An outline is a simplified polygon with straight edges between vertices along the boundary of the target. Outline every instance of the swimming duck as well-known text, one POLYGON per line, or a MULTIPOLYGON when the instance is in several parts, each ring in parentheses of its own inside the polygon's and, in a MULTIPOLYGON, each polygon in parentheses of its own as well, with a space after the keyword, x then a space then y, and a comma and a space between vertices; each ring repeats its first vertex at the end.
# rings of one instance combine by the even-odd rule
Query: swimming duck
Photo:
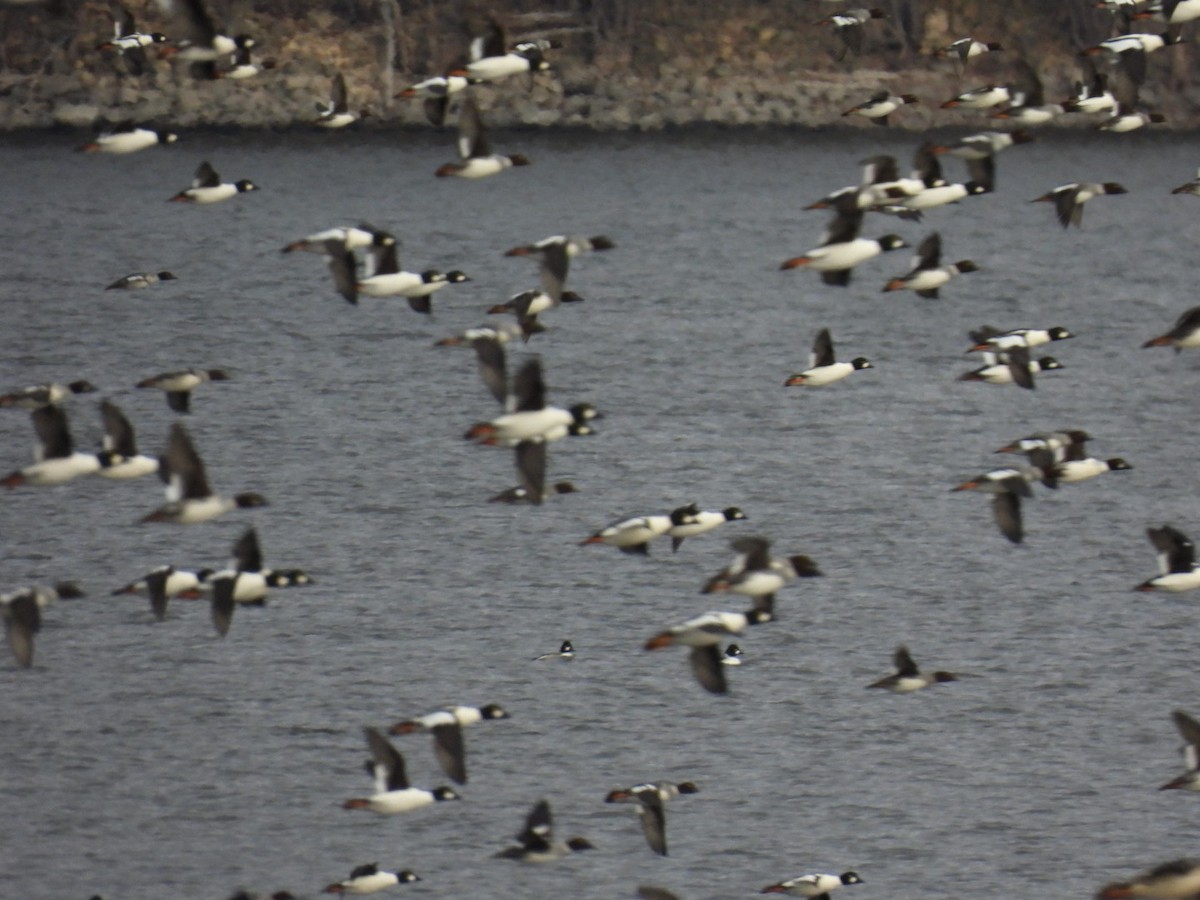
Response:
POLYGON ((557 652, 543 654, 533 658, 533 661, 540 661, 552 659, 565 660, 569 661, 574 659, 575 655, 575 650, 572 641, 568 639, 562 642, 557 652))

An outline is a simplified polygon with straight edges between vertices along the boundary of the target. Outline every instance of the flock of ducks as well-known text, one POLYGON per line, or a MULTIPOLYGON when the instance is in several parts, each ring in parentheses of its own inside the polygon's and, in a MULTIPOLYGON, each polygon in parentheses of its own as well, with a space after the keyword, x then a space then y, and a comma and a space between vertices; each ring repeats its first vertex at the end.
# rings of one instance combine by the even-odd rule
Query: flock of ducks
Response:
MULTIPOLYGON (((1079 95, 1061 104, 1046 104, 1036 72, 1021 60, 1013 83, 987 85, 947 100, 945 108, 979 110, 1008 105, 994 114, 1021 127, 969 136, 954 144, 924 144, 915 151, 912 175, 903 176, 893 156, 870 157, 858 184, 834 192, 807 208, 833 210, 834 216, 818 246, 781 264, 782 270, 811 269, 831 288, 845 287, 860 264, 908 245, 898 234, 861 238, 867 214, 919 220, 926 211, 996 190, 996 154, 1034 138, 1025 128, 1070 113, 1112 113, 1099 128, 1121 132, 1153 123, 1156 115, 1137 108, 1137 90, 1146 80, 1148 54, 1181 41, 1180 25, 1200 16, 1198 0, 1146 4, 1112 0, 1104 5, 1129 22, 1152 18, 1168 25, 1164 34, 1124 34, 1084 50, 1079 95), (948 183, 938 161, 943 154, 964 159, 970 180, 948 183), (1095 58, 1108 60, 1110 71, 1098 71, 1095 58)), ((549 405, 541 360, 530 357, 509 378, 507 344, 531 339, 547 330, 538 316, 583 299, 564 287, 572 258, 615 248, 611 238, 560 235, 507 251, 537 261, 540 285, 491 308, 516 320, 507 326, 488 325, 439 342, 442 346, 471 345, 484 388, 502 411, 469 427, 462 437, 481 446, 512 450, 518 485, 490 499, 535 506, 576 490, 570 481, 547 482, 549 444, 591 434, 602 412, 586 401, 565 408, 549 405)), ((69 398, 97 391, 88 381, 39 385, 0 396, 0 407, 28 410, 41 447, 34 462, 0 480, 6 488, 58 485, 92 474, 123 480, 156 474, 167 484, 167 502, 140 520, 191 525, 268 502, 254 491, 225 496, 213 491, 189 430, 176 420, 160 457, 143 455, 124 412, 108 398, 100 403, 105 446, 94 454, 75 450, 64 407, 69 398)), ((795 581, 823 575, 808 555, 773 556, 768 537, 743 535, 730 541, 736 558, 703 584, 702 594, 741 594, 751 605, 744 611, 710 610, 648 636, 645 651, 687 646, 691 675, 704 691, 717 695, 730 693, 730 671, 745 657, 739 641, 751 627, 776 621, 776 594, 795 581)), ((463 66, 405 88, 398 96, 423 100, 429 120, 440 126, 457 107, 457 159, 436 169, 437 177, 484 178, 530 163, 522 154, 498 155, 490 146, 471 86, 545 71, 553 45, 543 41, 512 43, 494 22, 463 66)), ((393 738, 424 732, 446 777, 460 787, 468 782, 464 727, 510 716, 500 705, 448 707, 383 728, 363 728, 375 792, 343 801, 344 808, 391 816, 462 798, 454 787, 414 787, 393 738)), ((471 279, 462 271, 404 271, 395 236, 366 222, 316 231, 281 248, 324 256, 335 292, 352 305, 364 298, 404 297, 414 312, 429 315, 435 292, 471 279)), ((992 469, 951 489, 989 494, 1000 534, 1016 544, 1025 539, 1021 505, 1039 483, 1049 490, 1132 468, 1123 458, 1097 459, 1086 454, 1087 432, 1073 428, 1021 437, 996 452, 1025 455, 1028 464, 992 469)), ((226 636, 237 604, 262 603, 271 589, 311 583, 303 570, 265 568, 256 528, 247 528, 233 545, 233 562, 222 571, 162 565, 112 593, 146 595, 156 620, 165 618, 169 599, 208 597, 215 633, 226 636)), ((187 36, 174 42, 161 34, 141 34, 124 5, 112 3, 114 34, 100 49, 117 55, 131 76, 147 70, 151 49, 185 60, 197 78, 250 77, 271 65, 252 61, 253 38, 224 36, 201 0, 159 0, 187 36)), ((1035 376, 1064 367, 1054 357, 1032 355, 1033 349, 1074 336, 1065 326, 982 328, 972 332, 969 352, 983 354, 984 362, 959 380, 1035 389, 1035 376)), ((706 510, 693 504, 621 519, 579 541, 645 557, 658 538, 670 538, 671 547, 747 518, 738 507, 706 510)), ((18 665, 32 667, 41 612, 52 602, 82 595, 77 585, 66 581, 55 586, 26 588, 0 597, 8 640, 18 665)), ((540 798, 527 813, 512 845, 495 853, 495 858, 542 864, 595 848, 587 838, 556 839, 549 801, 540 798)), ((1146 530, 1161 570, 1134 590, 1182 592, 1200 588, 1200 572, 1190 538, 1170 524, 1146 530)), ((931 301, 956 278, 982 268, 970 259, 942 264, 942 234, 934 230, 922 239, 908 272, 885 280, 882 292, 909 290, 931 301)), ((660 781, 611 790, 604 801, 634 805, 650 851, 668 856, 665 803, 699 790, 695 784, 660 781)), ((1180 860, 1100 889, 1101 900, 1130 897, 1194 900, 1200 896, 1200 865, 1180 860)), ((864 356, 839 363, 828 327, 816 333, 808 367, 786 379, 785 387, 826 388, 874 365, 864 356)), ((194 389, 230 378, 224 370, 192 368, 143 378, 135 386, 162 390, 173 415, 189 415, 194 389)), ((1081 227, 1085 203, 1126 191, 1116 182, 1079 181, 1051 189, 1033 201, 1053 203, 1060 225, 1081 227)), ((974 676, 919 669, 906 645, 895 648, 892 673, 864 687, 905 694, 974 676)), ((177 141, 172 132, 125 123, 104 131, 80 149, 122 155, 177 141)), ((329 893, 366 894, 422 880, 414 871, 368 863, 324 888, 329 893)), ((168 199, 202 205, 224 202, 257 189, 251 180, 227 182, 204 160, 189 186, 168 199)), ((759 891, 828 900, 832 891, 865 882, 850 870, 837 874, 807 873, 766 885, 759 891)), ((1172 714, 1185 743, 1186 771, 1160 788, 1200 791, 1200 724, 1180 709, 1172 714)), ((845 53, 859 53, 878 10, 855 8, 826 17, 845 53)), ((845 112, 882 124, 917 97, 883 91, 845 112)), ((340 129, 363 117, 350 111, 344 78, 337 76, 316 125, 340 129)), ((1143 346, 1200 347, 1199 307, 1184 312, 1173 328, 1143 346)), ((963 38, 941 51, 963 67, 980 55, 1004 51, 998 43, 963 38)), ((142 290, 177 278, 166 271, 125 275, 106 289, 142 290)), ((577 653, 571 640, 535 661, 570 662, 577 653)), ((663 888, 642 886, 638 896, 667 900, 675 895, 663 888)), ((1200 194, 1200 179, 1174 191, 1200 194)))

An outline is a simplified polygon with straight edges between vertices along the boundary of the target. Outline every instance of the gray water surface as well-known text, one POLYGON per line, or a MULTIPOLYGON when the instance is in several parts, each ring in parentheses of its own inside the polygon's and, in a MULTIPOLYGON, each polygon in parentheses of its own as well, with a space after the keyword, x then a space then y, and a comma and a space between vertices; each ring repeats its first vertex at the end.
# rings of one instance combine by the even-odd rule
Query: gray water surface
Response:
MULTIPOLYGON (((362 862, 413 869, 423 878, 398 896, 631 898, 638 884, 660 884, 689 899, 742 897, 801 872, 856 870, 866 882, 847 898, 1089 897, 1101 883, 1195 850, 1196 798, 1153 789, 1182 769, 1170 709, 1200 710, 1193 597, 1130 593, 1156 569, 1145 526, 1166 523, 1200 535, 1196 402, 1200 365, 1191 355, 1139 348, 1193 304, 1200 201, 1168 192, 1195 172, 1200 146, 1190 135, 1053 135, 1001 155, 997 193, 929 213, 921 225, 870 216, 864 233, 900 232, 911 244, 940 229, 947 261, 970 258, 981 267, 930 301, 880 288, 910 267, 906 250, 864 264, 847 290, 777 265, 817 244, 828 216, 800 208, 857 177, 859 158, 886 151, 908 166, 915 140, 879 130, 861 133, 691 133, 649 136, 494 134, 498 150, 527 152, 535 164, 474 184, 431 177, 451 155, 450 135, 188 134, 177 146, 124 158, 81 158, 69 134, 8 138, 0 150, 3 191, 0 386, 89 378, 127 411, 147 452, 161 451, 174 414, 137 380, 171 368, 226 367, 234 380, 197 389, 187 424, 218 491, 260 490, 272 505, 189 528, 133 524, 163 500, 159 483, 88 480, 0 496, 4 589, 73 577, 90 595, 49 609, 32 671, 0 654, 4 814, 0 826, 0 893, 7 897, 222 900, 239 887, 312 896, 362 862), (612 235, 619 248, 574 261, 569 285, 588 299, 545 316, 550 332, 510 351, 510 370, 530 353, 541 355, 552 403, 592 402, 605 413, 597 434, 553 446, 550 478, 572 478, 582 490, 533 509, 484 502, 515 482, 510 452, 468 445, 460 433, 495 412, 469 350, 431 346, 537 280, 531 263, 502 257, 507 247, 559 232, 612 235), (708 696, 690 677, 684 650, 642 652, 651 634, 710 608, 742 609, 742 599, 700 596, 702 582, 728 562, 735 534, 767 534, 780 554, 809 553, 826 573, 780 593, 780 621, 748 633, 729 697, 708 696), (388 819, 339 807, 370 790, 361 731, 448 704, 501 702, 513 718, 468 730, 470 780, 463 800, 388 819), (1136 467, 1026 502, 1026 543, 1015 547, 996 531, 986 498, 947 489, 1003 460, 990 451, 1026 433, 1067 427, 1090 431, 1094 456, 1123 456, 1136 467), (227 639, 214 636, 205 604, 177 601, 157 624, 143 600, 108 593, 159 564, 218 565, 252 522, 271 566, 307 568, 318 583, 237 612, 227 639), (413 314, 403 300, 341 301, 318 257, 278 249, 313 230, 366 220, 397 233, 409 268, 465 269, 474 280, 437 294, 432 318, 413 314), (954 381, 975 364, 965 332, 986 322, 1002 327, 1065 325, 1078 336, 1051 349, 1064 366, 1027 391, 954 381), (751 519, 641 559, 577 542, 613 519, 690 503, 742 507, 751 519), (538 798, 550 799, 560 835, 587 835, 600 849, 541 868, 495 861, 538 798), (697 781, 702 792, 668 805, 669 858, 651 854, 630 809, 601 802, 610 788, 660 778, 697 781), (782 387, 825 326, 842 357, 868 356, 876 367, 821 391, 782 387), (924 665, 980 675, 907 697, 862 689, 886 673, 899 641, 924 665), (1081 230, 1063 231, 1036 195, 1073 179, 1121 181, 1130 193, 1089 203, 1081 230), (166 203, 206 158, 228 179, 252 178, 262 190, 206 209, 166 203), (181 280, 136 293, 101 290, 126 272, 168 268, 181 280), (530 662, 569 636, 579 651, 575 663, 530 662)), ((0 409, 0 445, 6 470, 27 464, 32 437, 27 413, 0 409)), ((444 784, 424 736, 397 739, 416 785, 444 784)), ((101 433, 95 394, 68 402, 77 443, 92 447, 101 433)))

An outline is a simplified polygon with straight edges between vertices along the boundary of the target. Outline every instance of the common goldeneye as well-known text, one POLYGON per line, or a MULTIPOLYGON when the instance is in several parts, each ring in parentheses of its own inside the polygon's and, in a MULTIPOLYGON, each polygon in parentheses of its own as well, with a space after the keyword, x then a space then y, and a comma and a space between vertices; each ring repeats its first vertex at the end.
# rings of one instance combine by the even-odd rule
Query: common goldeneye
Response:
POLYGON ((381 870, 376 862, 358 866, 352 870, 348 878, 327 886, 323 892, 334 894, 370 894, 400 884, 407 884, 423 880, 410 870, 381 870))
POLYGON ((810 355, 808 368, 792 375, 785 381, 784 386, 801 386, 820 387, 840 381, 856 371, 873 368, 873 364, 864 357, 858 357, 849 362, 837 362, 835 356, 833 342, 828 328, 824 328, 816 335, 810 355))
POLYGON ((369 797, 351 799, 344 802, 343 809, 365 809, 384 815, 389 815, 409 812, 441 801, 458 800, 459 796, 453 789, 443 786, 430 790, 412 787, 407 777, 403 757, 387 739, 376 728, 368 727, 363 730, 373 759, 367 763, 369 770, 373 771, 377 791, 369 797))
POLYGON ((1118 183, 1112 182, 1103 183, 1095 182, 1072 182, 1055 188, 1030 202, 1051 202, 1055 204, 1057 218, 1065 229, 1072 224, 1080 228, 1085 203, 1095 197, 1105 195, 1115 195, 1127 193, 1126 189, 1118 183))
POLYGON ((168 407, 178 413, 185 414, 189 413, 191 392, 200 385, 208 382, 227 381, 229 377, 226 371, 221 369, 206 369, 192 368, 183 370, 162 373, 143 379, 137 383, 136 388, 155 388, 165 391, 168 407))
POLYGON ((552 831, 552 815, 548 801, 543 799, 534 805, 527 817, 523 829, 516 837, 519 845, 507 848, 495 854, 493 858, 514 860, 531 863, 542 863, 554 861, 569 855, 573 852, 595 849, 589 841, 581 837, 576 837, 560 842, 554 841, 552 831))
POLYGON ((205 160, 197 169, 190 187, 179 192, 168 199, 177 202, 186 202, 200 204, 209 204, 227 200, 239 194, 257 190, 257 186, 250 181, 245 179, 232 183, 223 183, 217 171, 205 160))
POLYGON ((480 707, 454 706, 415 718, 397 722, 389 728, 389 734, 400 735, 426 731, 432 735, 434 754, 446 775, 457 784, 465 784, 467 780, 465 761, 466 752, 462 732, 462 727, 484 721, 508 718, 509 714, 498 704, 490 704, 480 707))
POLYGON ((893 664, 897 671, 893 674, 867 685, 867 689, 884 689, 896 693, 908 693, 923 689, 935 684, 950 682, 959 680, 960 676, 946 671, 938 671, 927 673, 921 673, 906 647, 902 645, 896 648, 893 657, 893 664))
POLYGON ((503 155, 493 153, 477 106, 473 98, 468 94, 459 113, 457 147, 459 158, 457 162, 445 163, 433 173, 438 177, 452 176, 469 179, 476 179, 491 176, 510 168, 529 165, 529 159, 521 154, 503 155))
POLYGON ((968 259, 941 266, 941 237, 939 232, 933 231, 921 242, 913 259, 911 271, 902 276, 890 279, 883 288, 883 292, 902 290, 912 290, 920 297, 937 299, 940 295, 940 288, 957 275, 977 271, 978 268, 974 262, 968 259))
POLYGON ((1200 588, 1200 570, 1195 561, 1195 547, 1188 537, 1170 525, 1164 525, 1158 528, 1147 528, 1147 535, 1156 551, 1160 574, 1141 583, 1133 590, 1142 592, 1155 591, 1178 593, 1200 588))
POLYGON ((193 524, 210 520, 235 508, 249 508, 267 505, 267 501, 260 494, 251 492, 237 494, 231 497, 215 494, 209 486, 204 465, 196 450, 186 429, 179 422, 171 426, 166 452, 160 459, 159 476, 167 485, 167 503, 142 518, 140 522, 171 522, 179 524, 193 524))

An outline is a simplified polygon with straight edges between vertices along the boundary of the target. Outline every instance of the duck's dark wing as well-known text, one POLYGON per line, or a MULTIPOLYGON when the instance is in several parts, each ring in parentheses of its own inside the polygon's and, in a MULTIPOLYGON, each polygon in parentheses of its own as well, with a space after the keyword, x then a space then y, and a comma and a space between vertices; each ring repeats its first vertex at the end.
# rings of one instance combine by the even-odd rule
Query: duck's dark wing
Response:
POLYGON ((477 105, 472 97, 468 95, 459 113, 457 147, 460 158, 466 160, 475 157, 486 157, 492 153, 477 105))
POLYGON ((222 637, 226 635, 230 627, 236 604, 234 598, 236 578, 223 578, 212 579, 211 612, 212 622, 217 633, 222 637))
POLYGON ((234 568, 240 572, 259 572, 263 569, 262 555, 255 527, 249 527, 233 545, 234 568))
POLYGON ((1030 366, 1030 355, 1028 347, 1016 347, 1006 352, 1007 361, 1014 383, 1023 388, 1034 389, 1035 385, 1030 366))
POLYGON ((536 505, 541 504, 545 487, 546 457, 546 441, 522 441, 515 449, 517 474, 521 487, 525 489, 527 500, 536 505))
POLYGON ((823 328, 817 335, 814 341, 810 358, 810 368, 829 366, 835 364, 835 356, 833 342, 828 328, 823 328))
POLYGON ((1016 62, 1016 75, 1010 86, 1022 95, 1020 99, 1020 105, 1034 107, 1044 105, 1044 91, 1042 82, 1037 72, 1027 60, 1021 59, 1016 62))
POLYGON ((372 756, 377 782, 383 783, 388 791, 407 789, 410 785, 407 778, 404 760, 402 756, 380 731, 372 727, 365 727, 364 732, 372 756))
POLYGON ((145 577, 151 608, 157 620, 162 621, 165 617, 168 601, 168 597, 166 593, 166 583, 173 571, 172 567, 168 566, 156 570, 145 577))
POLYGON ((198 167, 194 175, 192 183, 192 188, 216 187, 221 183, 219 175, 209 162, 203 161, 198 167))
POLYGON ((644 834, 651 849, 660 856, 667 856, 668 852, 665 831, 665 812, 663 802, 656 789, 637 791, 636 796, 640 803, 638 811, 644 834))
POLYGON ((325 243, 326 256, 335 287, 339 294, 348 302, 357 305, 357 264, 353 252, 347 249, 342 241, 332 240, 325 243))
POLYGON ((715 694, 724 694, 728 692, 728 688, 724 672, 725 667, 721 664, 719 645, 714 644, 706 646, 690 648, 689 659, 693 674, 704 689, 715 694))
POLYGON ((543 290, 556 302, 560 301, 569 266, 569 258, 565 243, 556 243, 545 247, 542 252, 540 275, 543 290))
POLYGON ((934 231, 924 238, 918 247, 915 257, 913 271, 915 272, 935 268, 940 265, 942 249, 940 232, 934 231))
POLYGON ((545 387, 542 376, 540 361, 536 359, 531 359, 525 363, 517 373, 513 381, 513 396, 515 400, 515 406, 514 411, 533 411, 545 409, 545 387))
POLYGON ((1186 743, 1185 754, 1189 767, 1196 768, 1200 751, 1200 723, 1182 710, 1174 710, 1172 716, 1178 730, 1186 743))
POLYGON ((1020 543, 1023 538, 1023 530, 1021 512, 1021 502, 1019 494, 1009 491, 1003 491, 994 495, 992 502, 993 512, 996 523, 1006 538, 1015 543, 1020 543))
POLYGON ((457 784, 466 784, 467 780, 465 761, 465 748, 461 726, 456 722, 437 725, 431 729, 434 754, 446 775, 457 784))
POLYGON ((762 570, 769 568, 770 562, 769 550, 771 541, 761 537, 748 536, 735 539, 730 543, 733 549, 744 556, 743 565, 743 571, 762 570))
POLYGON ((919 675, 919 670, 909 651, 906 646, 902 645, 896 648, 893 658, 893 664, 897 671, 897 675, 904 678, 910 678, 919 675))
POLYGON ((1191 572, 1194 564, 1194 546, 1189 538, 1181 532, 1167 524, 1159 528, 1147 528, 1147 534, 1158 554, 1159 564, 1162 574, 1191 572))
POLYGON ((523 830, 515 837, 526 849, 541 850, 547 850, 550 846, 552 831, 552 816, 549 803, 544 798, 536 804, 527 816, 523 830))
POLYGON ((347 92, 344 77, 342 73, 338 72, 335 76, 332 82, 331 93, 331 113, 344 113, 348 112, 347 92))
POLYGON ((485 385, 496 400, 502 404, 506 403, 508 386, 505 350, 499 341, 491 337, 481 337, 473 339, 472 344, 476 352, 479 373, 485 385))
POLYGON ((31 667, 34 650, 34 636, 40 629, 40 613, 33 591, 25 591, 5 605, 5 617, 6 635, 11 649, 18 663, 25 668, 31 667))
POLYGON ((159 5, 165 7, 174 18, 176 25, 186 39, 198 45, 210 46, 217 34, 217 28, 202 0, 159 0, 159 5))
POLYGON ((1054 195, 1054 203, 1057 217, 1061 225, 1066 228, 1071 224, 1080 225, 1082 216, 1083 205, 1076 203, 1079 190, 1077 185, 1076 187, 1060 191, 1054 195))
POLYGON ((1186 311, 1180 315, 1171 331, 1172 336, 1179 337, 1183 337, 1200 328, 1200 305, 1186 311))
POLYGON ((120 408, 105 398, 101 403, 100 408, 105 435, 103 439, 104 450, 128 458, 137 457, 137 450, 134 430, 128 419, 120 408))
POLYGON ((52 404, 33 410, 31 416, 35 431, 41 447, 41 459, 67 458, 73 454, 73 443, 70 433, 65 411, 58 405, 52 404))
POLYGON ((160 466, 160 475, 167 478, 178 495, 168 498, 173 500, 192 499, 201 499, 211 496, 212 492, 207 480, 204 464, 197 453, 186 429, 183 425, 176 423, 171 426, 167 448, 164 455, 165 465, 160 466))

